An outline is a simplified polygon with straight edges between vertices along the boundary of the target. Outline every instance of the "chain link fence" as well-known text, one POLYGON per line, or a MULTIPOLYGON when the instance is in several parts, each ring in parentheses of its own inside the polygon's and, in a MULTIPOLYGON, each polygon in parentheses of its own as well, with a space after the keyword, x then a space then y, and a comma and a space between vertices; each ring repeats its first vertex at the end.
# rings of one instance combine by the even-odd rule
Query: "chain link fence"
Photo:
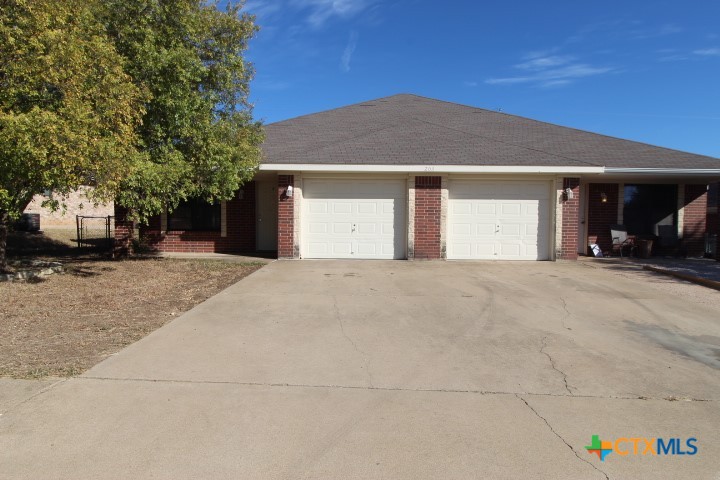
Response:
POLYGON ((103 251, 112 249, 113 244, 114 216, 86 216, 76 215, 77 243, 78 248, 90 248, 103 251))

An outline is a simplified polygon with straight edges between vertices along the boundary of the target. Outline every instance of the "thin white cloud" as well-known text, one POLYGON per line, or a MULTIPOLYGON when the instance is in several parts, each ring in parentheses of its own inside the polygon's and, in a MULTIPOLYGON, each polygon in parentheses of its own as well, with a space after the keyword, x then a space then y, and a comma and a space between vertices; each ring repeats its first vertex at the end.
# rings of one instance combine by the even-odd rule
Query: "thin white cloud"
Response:
POLYGON ((552 56, 545 56, 537 57, 522 63, 515 65, 516 68, 527 70, 541 70, 553 67, 555 67, 567 64, 574 60, 574 58, 570 56, 564 56, 554 55, 552 56))
POLYGON ((256 15, 257 18, 264 19, 281 10, 282 4, 278 1, 251 0, 244 4, 243 10, 251 14, 256 15))
POLYGON ((585 63, 577 62, 575 57, 568 55, 558 55, 540 56, 536 54, 522 56, 527 61, 514 65, 515 69, 524 71, 521 75, 485 79, 485 84, 496 85, 508 85, 531 84, 543 87, 559 87, 568 85, 579 79, 609 73, 615 70, 615 67, 601 66, 595 66, 585 63))
POLYGON ((521 57, 524 60, 531 60, 536 59, 542 57, 547 57, 552 55, 556 53, 559 49, 559 47, 553 47, 548 49, 542 50, 532 51, 528 52, 521 57))
POLYGON ((683 27, 674 23, 658 24, 649 24, 642 20, 636 20, 624 18, 606 21, 589 24, 582 27, 574 34, 565 39, 565 43, 570 44, 582 42, 589 43, 630 40, 644 40, 665 37, 682 33, 687 30, 683 27))
POLYGON ((350 71, 350 65, 353 54, 355 52, 357 45, 359 36, 356 31, 351 31, 348 42, 341 56, 340 63, 341 69, 346 73, 350 71))
POLYGON ((560 79, 556 80, 551 80, 546 82, 541 86, 548 88, 565 86, 573 82, 571 81, 573 80, 565 79, 560 79))
POLYGON ((321 27, 329 20, 334 17, 345 19, 350 18, 358 14, 373 4, 376 0, 291 0, 291 4, 300 8, 306 8, 310 10, 307 20, 313 27, 321 27))
POLYGON ((685 29, 674 24, 666 24, 658 27, 651 27, 639 29, 630 32, 632 37, 638 39, 647 39, 667 36, 682 33, 685 29))
POLYGON ((693 51, 693 54, 701 56, 720 56, 720 47, 715 47, 711 48, 701 49, 693 51))

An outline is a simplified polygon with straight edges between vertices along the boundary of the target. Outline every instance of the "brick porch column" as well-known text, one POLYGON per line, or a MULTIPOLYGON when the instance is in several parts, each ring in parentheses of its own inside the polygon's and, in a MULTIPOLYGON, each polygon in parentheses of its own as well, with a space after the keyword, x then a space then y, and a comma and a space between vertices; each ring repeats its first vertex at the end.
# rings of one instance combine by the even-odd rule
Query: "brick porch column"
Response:
POLYGON ((441 242, 441 176, 415 176, 414 239, 413 259, 442 259, 441 242))
POLYGON ((560 253, 559 258, 565 260, 577 260, 578 254, 578 231, 580 196, 580 178, 566 178, 563 179, 563 190, 570 189, 572 193, 572 199, 563 195, 562 200, 562 224, 560 244, 560 253))
POLYGON ((134 235, 134 223, 128 219, 128 211, 125 207, 119 206, 116 202, 114 205, 114 237, 113 256, 125 256, 132 252, 131 241, 134 235))
POLYGON ((707 185, 703 184, 686 184, 684 188, 685 191, 683 221, 683 246, 688 256, 702 256, 705 251, 705 236, 707 225, 707 185))
POLYGON ((294 186, 294 175, 278 175, 278 258, 285 259, 299 258, 299 252, 295 251, 294 243, 294 198, 286 195, 287 186, 294 186))

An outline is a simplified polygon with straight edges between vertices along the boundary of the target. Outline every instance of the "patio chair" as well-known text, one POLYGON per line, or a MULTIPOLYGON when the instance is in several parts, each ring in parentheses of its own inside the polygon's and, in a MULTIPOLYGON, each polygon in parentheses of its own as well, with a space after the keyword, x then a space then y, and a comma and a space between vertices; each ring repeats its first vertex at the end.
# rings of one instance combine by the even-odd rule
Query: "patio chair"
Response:
POLYGON ((620 257, 622 257, 624 251, 629 251, 630 255, 636 254, 637 246, 633 238, 628 237, 627 228, 623 225, 610 225, 612 241, 612 254, 619 253, 620 257))

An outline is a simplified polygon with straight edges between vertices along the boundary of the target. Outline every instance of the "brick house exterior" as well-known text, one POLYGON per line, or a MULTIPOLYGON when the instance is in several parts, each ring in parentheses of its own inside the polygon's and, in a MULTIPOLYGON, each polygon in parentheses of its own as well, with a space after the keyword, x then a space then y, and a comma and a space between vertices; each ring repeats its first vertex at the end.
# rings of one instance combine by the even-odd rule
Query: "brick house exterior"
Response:
MULTIPOLYGON (((643 228, 671 243, 677 240, 674 252, 698 257, 706 252, 706 236, 717 231, 717 194, 708 206, 708 185, 720 179, 720 160, 574 130, 495 112, 409 95, 399 95, 267 125, 263 164, 254 181, 246 184, 234 199, 222 203, 220 225, 211 231, 169 230, 167 215, 157 216, 138 230, 145 244, 160 251, 239 253, 275 249, 279 258, 351 258, 570 260, 589 253, 589 245, 597 243, 605 253, 612 250, 611 226, 633 220, 624 217, 628 185, 640 191, 677 192, 676 198, 663 198, 673 209, 643 228)), ((134 227, 124 219, 123 206, 116 206, 116 241, 124 247, 134 227)))

